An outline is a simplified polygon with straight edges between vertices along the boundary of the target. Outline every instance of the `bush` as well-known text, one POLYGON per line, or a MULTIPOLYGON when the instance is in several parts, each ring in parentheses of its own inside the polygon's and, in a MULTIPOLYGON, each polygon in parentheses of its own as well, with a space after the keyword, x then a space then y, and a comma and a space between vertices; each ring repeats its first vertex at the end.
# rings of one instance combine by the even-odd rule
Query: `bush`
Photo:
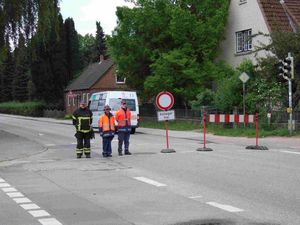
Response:
POLYGON ((45 103, 43 102, 34 101, 30 102, 16 102, 12 101, 14 102, 6 102, 0 103, 0 113, 13 114, 27 116, 36 116, 34 117, 42 116, 43 114, 43 110, 45 106, 45 103))

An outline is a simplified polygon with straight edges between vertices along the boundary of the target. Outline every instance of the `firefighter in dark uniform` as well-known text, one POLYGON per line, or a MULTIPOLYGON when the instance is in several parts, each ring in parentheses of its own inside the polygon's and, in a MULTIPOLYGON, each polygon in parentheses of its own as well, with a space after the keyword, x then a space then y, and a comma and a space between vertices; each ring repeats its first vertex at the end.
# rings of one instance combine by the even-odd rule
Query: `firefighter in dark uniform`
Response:
POLYGON ((90 139, 95 137, 94 136, 93 129, 91 125, 92 123, 92 113, 88 108, 86 103, 82 101, 81 103, 80 101, 80 107, 76 110, 74 112, 72 117, 73 119, 73 124, 76 128, 76 132, 75 136, 77 140, 77 146, 76 150, 77 158, 81 158, 84 152, 86 158, 90 158, 91 151, 90 144, 90 139))

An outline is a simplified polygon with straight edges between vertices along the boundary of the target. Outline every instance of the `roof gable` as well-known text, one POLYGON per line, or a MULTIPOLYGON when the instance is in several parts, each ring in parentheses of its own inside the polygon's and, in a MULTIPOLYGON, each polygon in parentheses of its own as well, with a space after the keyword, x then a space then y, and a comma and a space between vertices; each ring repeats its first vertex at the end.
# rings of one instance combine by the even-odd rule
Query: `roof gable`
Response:
POLYGON ((95 63, 91 64, 85 69, 84 70, 80 76, 70 84, 67 86, 66 91, 71 90, 81 90, 88 89, 94 85, 113 65, 113 64, 112 60, 108 59, 109 60, 105 60, 100 63, 95 63))

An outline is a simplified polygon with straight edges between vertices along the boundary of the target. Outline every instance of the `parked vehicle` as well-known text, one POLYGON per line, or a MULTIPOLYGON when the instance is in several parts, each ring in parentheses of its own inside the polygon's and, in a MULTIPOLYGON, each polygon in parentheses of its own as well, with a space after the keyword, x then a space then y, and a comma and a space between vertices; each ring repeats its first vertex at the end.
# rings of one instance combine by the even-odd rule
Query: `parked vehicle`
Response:
MULTIPOLYGON (((101 92, 93 93, 90 98, 89 105, 90 110, 93 112, 93 121, 92 125, 94 129, 98 129, 98 122, 99 118, 103 113, 103 109, 105 105, 109 105, 111 108, 111 113, 114 115, 120 108, 121 104, 121 100, 125 98, 127 105, 131 112, 131 124, 132 128, 131 130, 131 134, 134 134, 138 126, 139 118, 139 107, 138 102, 137 95, 135 91, 104 91, 106 92, 101 92)), ((117 123, 116 121, 116 125, 117 127, 117 123)))

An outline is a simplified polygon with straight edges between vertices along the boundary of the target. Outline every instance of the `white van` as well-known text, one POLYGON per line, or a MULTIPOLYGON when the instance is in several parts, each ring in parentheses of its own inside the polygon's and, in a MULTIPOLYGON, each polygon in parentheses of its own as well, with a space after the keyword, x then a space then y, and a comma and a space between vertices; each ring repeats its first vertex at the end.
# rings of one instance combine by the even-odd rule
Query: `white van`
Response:
POLYGON ((109 105, 111 108, 111 113, 114 115, 120 108, 121 104, 121 100, 125 98, 127 105, 131 112, 131 124, 132 128, 131 130, 131 134, 134 134, 137 127, 138 127, 139 115, 139 109, 137 95, 135 91, 104 91, 106 92, 101 92, 93 93, 90 98, 89 105, 89 109, 92 111, 93 115, 93 121, 92 125, 94 129, 98 130, 98 121, 100 116, 104 113, 103 109, 105 105, 109 105))

